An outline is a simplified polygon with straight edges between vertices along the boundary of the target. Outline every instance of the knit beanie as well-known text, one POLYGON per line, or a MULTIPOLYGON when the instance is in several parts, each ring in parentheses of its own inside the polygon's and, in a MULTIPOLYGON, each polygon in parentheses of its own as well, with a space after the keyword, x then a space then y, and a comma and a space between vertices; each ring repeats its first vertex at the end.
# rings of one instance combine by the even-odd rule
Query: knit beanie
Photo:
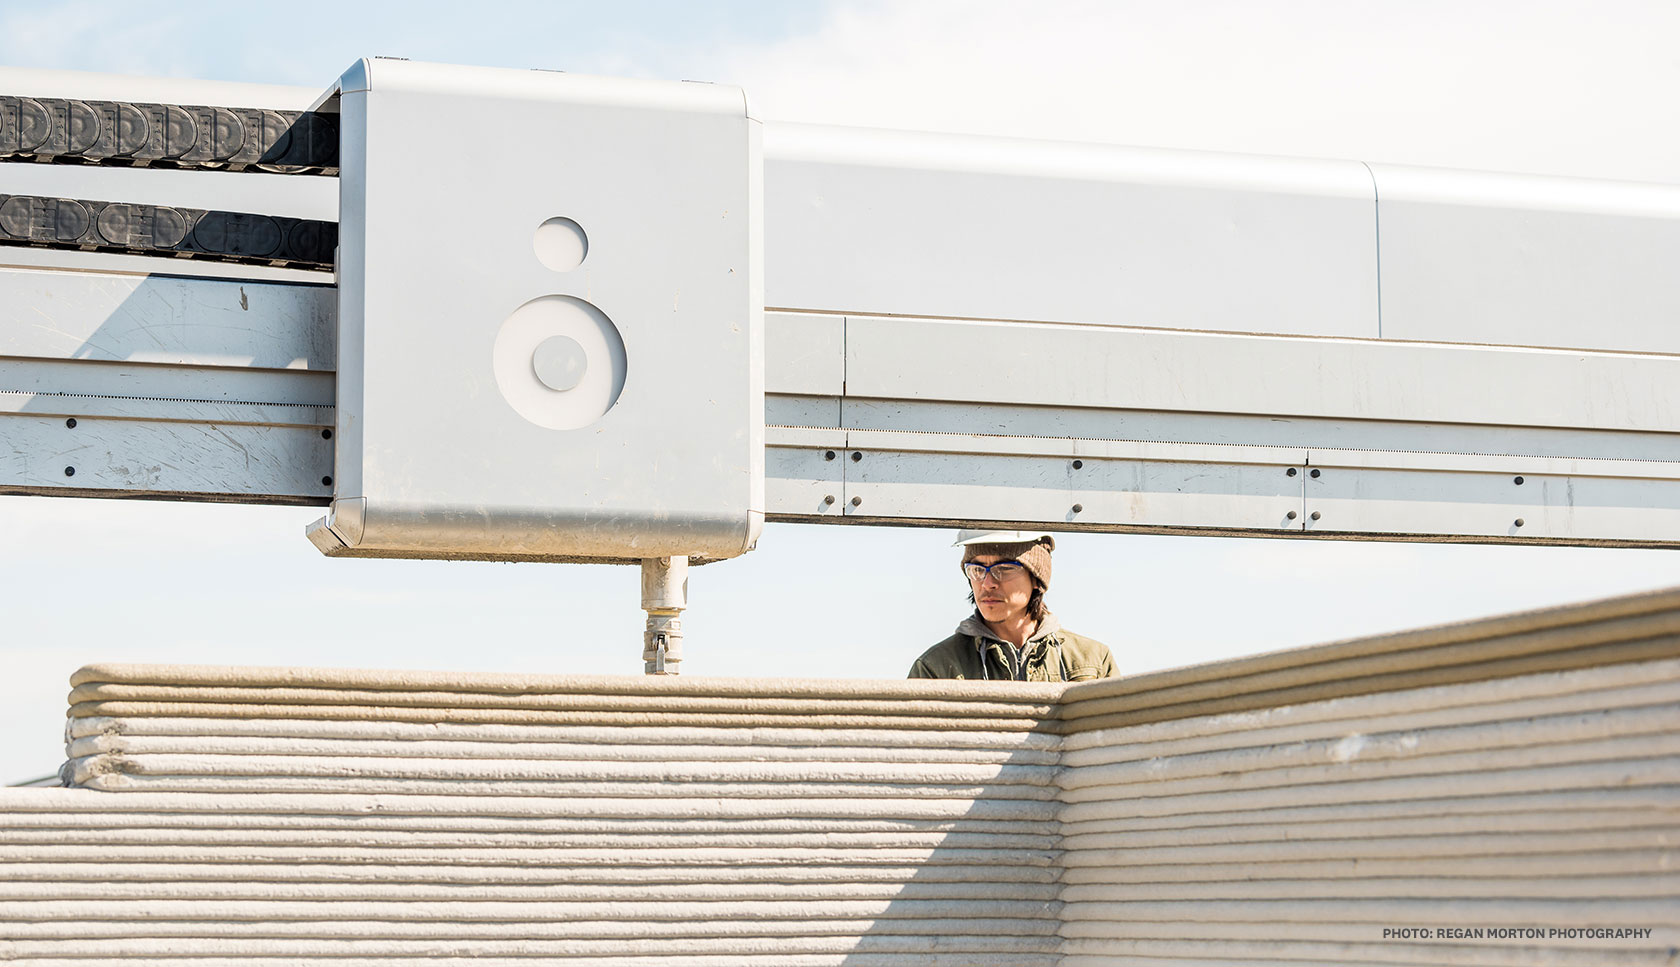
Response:
POLYGON ((995 556, 1002 560, 1017 560, 1026 568, 1040 589, 1047 591, 1050 585, 1051 571, 1051 553, 1054 548, 1054 539, 1047 535, 1035 541, 1009 543, 963 544, 964 553, 962 563, 966 565, 980 556, 995 556))

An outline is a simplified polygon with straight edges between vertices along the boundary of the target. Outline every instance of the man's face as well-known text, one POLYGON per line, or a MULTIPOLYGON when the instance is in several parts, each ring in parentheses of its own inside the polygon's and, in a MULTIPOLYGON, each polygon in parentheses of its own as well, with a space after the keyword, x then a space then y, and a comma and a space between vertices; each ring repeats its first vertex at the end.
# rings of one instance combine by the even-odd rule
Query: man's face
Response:
MULTIPOLYGON (((978 580, 969 579, 982 618, 989 622, 998 623, 1025 615, 1033 590, 1033 582, 1029 573, 1023 568, 1019 568, 1014 575, 1000 580, 998 570, 990 571, 978 580)), ((991 565, 1006 559, 995 555, 977 555, 972 562, 987 565, 991 565)))

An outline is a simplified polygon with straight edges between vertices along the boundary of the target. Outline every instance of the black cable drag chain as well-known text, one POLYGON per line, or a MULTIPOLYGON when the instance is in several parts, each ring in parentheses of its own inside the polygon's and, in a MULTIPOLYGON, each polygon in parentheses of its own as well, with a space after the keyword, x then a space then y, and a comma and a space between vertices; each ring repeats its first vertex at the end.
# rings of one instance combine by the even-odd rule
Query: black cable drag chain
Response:
POLYGON ((338 173, 338 126, 337 115, 260 109, 108 101, 0 96, 0 160, 123 166, 141 166, 334 175, 338 173))
POLYGON ((37 196, 0 194, 0 243, 171 256, 322 270, 332 270, 338 238, 337 223, 259 214, 37 196))

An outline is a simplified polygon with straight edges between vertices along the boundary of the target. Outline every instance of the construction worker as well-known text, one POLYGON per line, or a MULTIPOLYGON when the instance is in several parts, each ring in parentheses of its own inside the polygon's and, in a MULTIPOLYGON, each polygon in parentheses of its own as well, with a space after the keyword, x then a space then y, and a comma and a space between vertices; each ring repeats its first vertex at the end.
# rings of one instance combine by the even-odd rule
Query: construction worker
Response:
POLYGON ((977 611, 958 625, 955 633, 926 651, 911 667, 909 678, 1036 681, 1078 681, 1115 676, 1113 660, 1108 648, 1097 641, 1063 630, 1043 602, 1050 583, 1053 539, 1050 535, 1015 531, 960 531, 955 546, 963 547, 962 566, 977 611))

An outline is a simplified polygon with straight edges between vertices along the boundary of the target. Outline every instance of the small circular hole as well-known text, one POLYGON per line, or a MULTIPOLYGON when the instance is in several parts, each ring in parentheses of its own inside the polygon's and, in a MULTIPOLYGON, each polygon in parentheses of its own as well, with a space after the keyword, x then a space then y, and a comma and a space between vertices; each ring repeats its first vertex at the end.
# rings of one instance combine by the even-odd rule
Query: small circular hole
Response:
POLYGON ((831 461, 837 458, 836 452, 832 450, 825 451, 824 460, 831 461))
POLYGON ((330 476, 323 476, 322 480, 322 484, 329 486, 333 484, 333 478, 330 476))
POLYGON ((1521 475, 1514 477, 1514 483, 1517 485, 1521 485, 1524 483, 1524 479, 1521 475))
POLYGON ((1083 461, 1077 459, 1072 462, 1073 469, 1081 469, 1083 466, 1083 461))
POLYGON ((862 457, 861 452, 855 451, 851 454, 851 459, 855 462, 861 461, 862 457))
POLYGON ((330 440, 333 436, 333 431, 330 429, 322 429, 321 434, 322 438, 330 440))
POLYGON ((1315 468, 1310 471, 1310 476, 1313 478, 1319 478, 1321 475, 1321 471, 1315 468))
POLYGON ((1297 468, 1291 467, 1286 470, 1286 475, 1292 477, 1297 475, 1297 468))
POLYGON ((585 232, 577 222, 565 217, 554 217, 543 222, 536 231, 533 241, 534 250, 540 262, 552 271, 569 272, 580 266, 588 251, 588 240, 585 232))
POLYGON ((75 467, 71 466, 67 466, 64 470, 64 475, 67 477, 72 477, 75 475, 76 471, 75 467))
POLYGON ((65 423, 67 428, 74 428, 78 425, 78 421, 73 417, 67 419, 65 423))

